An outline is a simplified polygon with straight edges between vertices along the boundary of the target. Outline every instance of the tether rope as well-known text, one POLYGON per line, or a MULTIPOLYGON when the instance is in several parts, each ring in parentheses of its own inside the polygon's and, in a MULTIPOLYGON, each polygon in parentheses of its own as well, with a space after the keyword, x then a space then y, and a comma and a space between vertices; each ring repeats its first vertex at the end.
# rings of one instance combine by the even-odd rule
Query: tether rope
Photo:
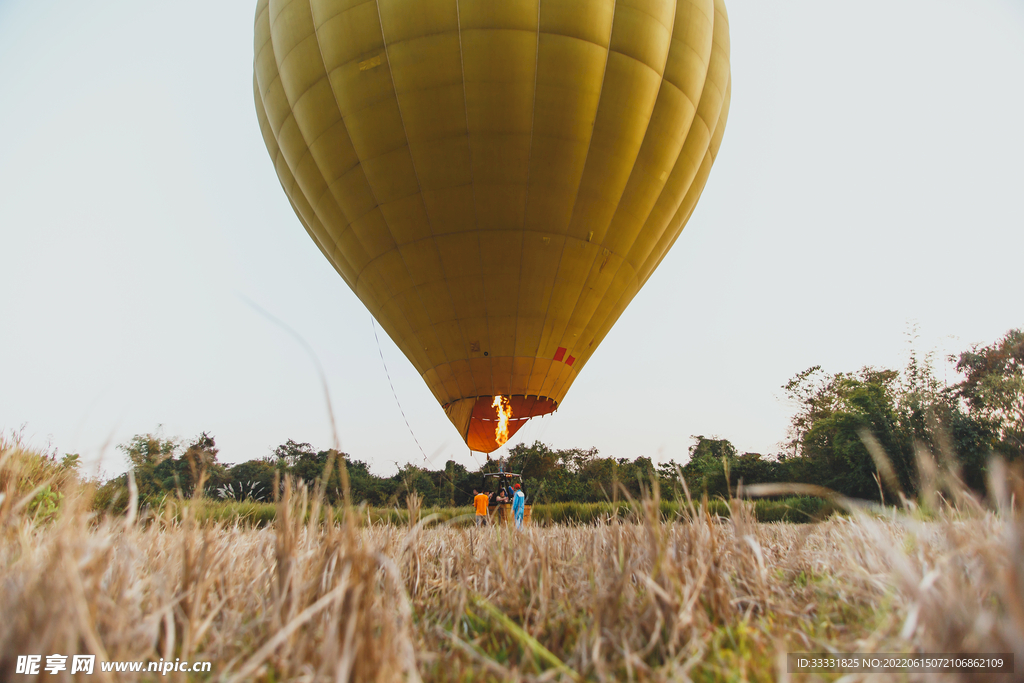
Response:
POLYGON ((413 430, 401 405, 388 370, 382 351, 376 329, 375 320, 371 314, 371 324, 381 360, 395 399, 401 414, 410 433, 421 453, 426 463, 431 464, 430 460, 426 455, 425 451, 420 443, 413 430))
MULTIPOLYGON (((400 412, 411 435, 422 454, 425 461, 428 465, 432 464, 415 434, 402 407, 396 391, 384 358, 376 329, 375 320, 371 314, 371 324, 380 357, 394 397, 399 408, 400 412)), ((454 478, 448 479, 446 470, 441 470, 452 486, 468 496, 468 493, 454 482, 454 478)), ((479 462, 476 457, 471 448, 470 453, 479 466, 479 462)))

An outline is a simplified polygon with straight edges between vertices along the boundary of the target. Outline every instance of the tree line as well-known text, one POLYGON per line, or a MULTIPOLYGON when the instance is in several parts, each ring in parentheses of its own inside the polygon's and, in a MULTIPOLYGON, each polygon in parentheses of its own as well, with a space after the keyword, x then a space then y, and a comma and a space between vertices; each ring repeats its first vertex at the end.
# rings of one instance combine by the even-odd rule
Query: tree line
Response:
MULTIPOLYGON (((1015 463, 1024 461, 1024 331, 1011 330, 994 344, 973 347, 951 358, 962 380, 948 386, 938 380, 931 370, 933 358, 912 354, 906 367, 900 370, 867 367, 851 372, 826 373, 819 365, 800 372, 782 387, 794 409, 787 438, 777 453, 740 453, 726 437, 695 435, 686 463, 656 463, 644 456, 632 460, 603 456, 594 448, 556 449, 540 442, 511 447, 503 465, 491 459, 474 472, 451 460, 436 470, 407 463, 392 477, 375 476, 366 463, 347 454, 290 440, 260 458, 231 466, 218 462, 214 436, 204 433, 185 443, 152 434, 137 435, 119 448, 126 454, 141 500, 152 502, 169 495, 192 495, 197 482, 203 482, 203 495, 211 498, 269 500, 286 475, 311 484, 320 481, 331 504, 341 504, 345 493, 339 461, 344 464, 351 502, 380 506, 404 505, 405 498, 414 490, 426 506, 469 506, 473 489, 488 489, 499 466, 521 475, 525 492, 535 502, 597 502, 628 496, 638 497, 656 481, 664 493, 679 495, 684 481, 692 495, 727 496, 740 484, 784 482, 816 484, 853 498, 893 501, 900 491, 913 498, 919 489, 918 452, 928 451, 978 493, 985 492, 988 463, 994 455, 1015 463), (869 443, 885 454, 884 473, 870 451, 869 443)), ((97 505, 110 505, 128 483, 124 474, 98 489, 97 505)))

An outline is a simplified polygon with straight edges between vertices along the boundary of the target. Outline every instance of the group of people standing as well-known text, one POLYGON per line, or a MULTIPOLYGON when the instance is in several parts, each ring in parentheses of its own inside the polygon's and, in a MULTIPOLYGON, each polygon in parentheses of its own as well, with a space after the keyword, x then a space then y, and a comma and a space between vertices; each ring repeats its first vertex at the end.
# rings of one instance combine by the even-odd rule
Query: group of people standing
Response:
POLYGON ((473 489, 476 525, 481 526, 487 524, 489 506, 498 505, 511 503, 513 513, 517 530, 522 528, 525 508, 525 495, 521 489, 520 485, 517 483, 511 486, 501 486, 497 492, 485 493, 473 489))

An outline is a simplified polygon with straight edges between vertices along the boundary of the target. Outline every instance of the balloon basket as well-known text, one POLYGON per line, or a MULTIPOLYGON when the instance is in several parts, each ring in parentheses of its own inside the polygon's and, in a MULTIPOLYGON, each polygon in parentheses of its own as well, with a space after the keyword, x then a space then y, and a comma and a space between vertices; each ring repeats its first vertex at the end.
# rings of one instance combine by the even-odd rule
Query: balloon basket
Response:
MULTIPOLYGON (((493 523, 509 525, 514 524, 514 515, 511 504, 503 504, 494 505, 490 507, 490 516, 493 523)), ((523 520, 524 526, 530 524, 532 515, 532 505, 524 505, 524 515, 523 520)))

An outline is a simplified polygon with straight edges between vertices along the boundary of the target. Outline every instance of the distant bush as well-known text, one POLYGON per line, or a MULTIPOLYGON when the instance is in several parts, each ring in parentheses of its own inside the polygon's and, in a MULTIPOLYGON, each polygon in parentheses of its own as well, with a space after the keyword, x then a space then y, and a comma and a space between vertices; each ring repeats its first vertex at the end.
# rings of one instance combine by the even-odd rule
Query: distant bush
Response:
POLYGON ((0 490, 10 495, 25 494, 40 486, 49 485, 53 491, 63 493, 68 486, 78 478, 78 454, 68 454, 60 458, 55 453, 49 455, 25 448, 20 443, 6 440, 0 437, 0 490))
POLYGON ((779 500, 759 500, 755 502, 755 517, 760 522, 782 522, 801 523, 825 519, 836 510, 830 502, 815 497, 792 497, 779 500))
MULTIPOLYGON (((164 515, 167 506, 171 506, 171 516, 178 520, 184 505, 190 506, 194 519, 201 523, 241 524, 245 526, 266 526, 275 519, 277 504, 250 499, 243 500, 202 498, 197 500, 186 499, 180 503, 173 495, 149 501, 148 507, 155 514, 164 515)), ((539 526, 558 525, 592 525, 615 519, 626 521, 643 521, 646 514, 641 503, 626 501, 606 502, 563 502, 532 505, 532 523, 539 526)), ((751 502, 755 518, 760 522, 806 523, 827 518, 834 510, 829 502, 813 497, 791 497, 782 499, 760 499, 751 502)), ((350 510, 363 524, 404 526, 408 524, 409 512, 407 508, 360 505, 350 510)), ((127 506, 126 484, 121 477, 100 487, 94 499, 94 509, 123 514, 127 506)), ((473 507, 428 507, 418 510, 420 520, 433 516, 435 523, 473 524, 473 507)), ((690 518, 692 511, 684 501, 663 500, 658 503, 660 520, 667 521, 690 518)), ((711 517, 729 518, 731 513, 730 503, 723 499, 717 498, 708 501, 703 508, 711 517)), ((331 507, 335 520, 340 522, 348 512, 342 507, 331 507)))
MULTIPOLYGON (((617 518, 625 520, 636 519, 643 514, 636 505, 627 502, 579 503, 570 502, 533 505, 532 518, 535 524, 593 524, 609 519, 617 518)), ((778 500, 758 500, 753 502, 755 518, 760 522, 776 522, 803 523, 826 518, 832 511, 831 505, 821 499, 810 497, 794 497, 778 500)), ((660 516, 665 521, 689 517, 690 513, 686 505, 675 501, 661 501, 659 505, 660 516)), ((710 515, 728 519, 731 513, 729 503, 721 499, 709 500, 705 508, 710 515)))
POLYGON ((198 522, 207 523, 239 524, 243 526, 261 527, 271 524, 275 519, 277 507, 273 504, 249 500, 243 501, 215 501, 207 499, 197 501, 188 501, 184 503, 193 507, 193 513, 198 522))
POLYGON ((58 458, 57 453, 47 454, 23 447, 19 440, 0 437, 0 515, 15 506, 23 504, 28 514, 39 521, 48 521, 57 515, 68 492, 79 483, 78 467, 79 455, 70 453, 58 458))
POLYGON ((121 475, 103 483, 96 489, 93 499, 92 506, 95 511, 119 514, 126 512, 128 502, 127 475, 121 475))
MULTIPOLYGON (((635 503, 558 503, 532 505, 532 523, 541 526, 557 524, 590 525, 617 518, 624 521, 639 520, 643 514, 635 503)), ((193 514, 198 521, 262 526, 274 521, 277 505, 253 501, 217 501, 206 499, 195 505, 193 514)), ((755 518, 760 522, 804 523, 824 519, 833 513, 832 505, 814 497, 793 497, 779 500, 758 500, 753 502, 755 518)), ((407 509, 362 506, 352 509, 364 524, 408 525, 409 513, 407 509)), ((436 515, 436 523, 444 523, 463 518, 459 523, 472 524, 474 513, 471 507, 423 508, 419 514, 421 520, 436 515)), ((659 505, 660 517, 665 521, 689 517, 689 510, 675 501, 661 501, 659 505)), ((705 509, 713 517, 729 518, 731 510, 728 503, 720 499, 709 500, 705 509)), ((341 508, 334 508, 334 514, 336 521, 342 521, 346 512, 341 508)))

